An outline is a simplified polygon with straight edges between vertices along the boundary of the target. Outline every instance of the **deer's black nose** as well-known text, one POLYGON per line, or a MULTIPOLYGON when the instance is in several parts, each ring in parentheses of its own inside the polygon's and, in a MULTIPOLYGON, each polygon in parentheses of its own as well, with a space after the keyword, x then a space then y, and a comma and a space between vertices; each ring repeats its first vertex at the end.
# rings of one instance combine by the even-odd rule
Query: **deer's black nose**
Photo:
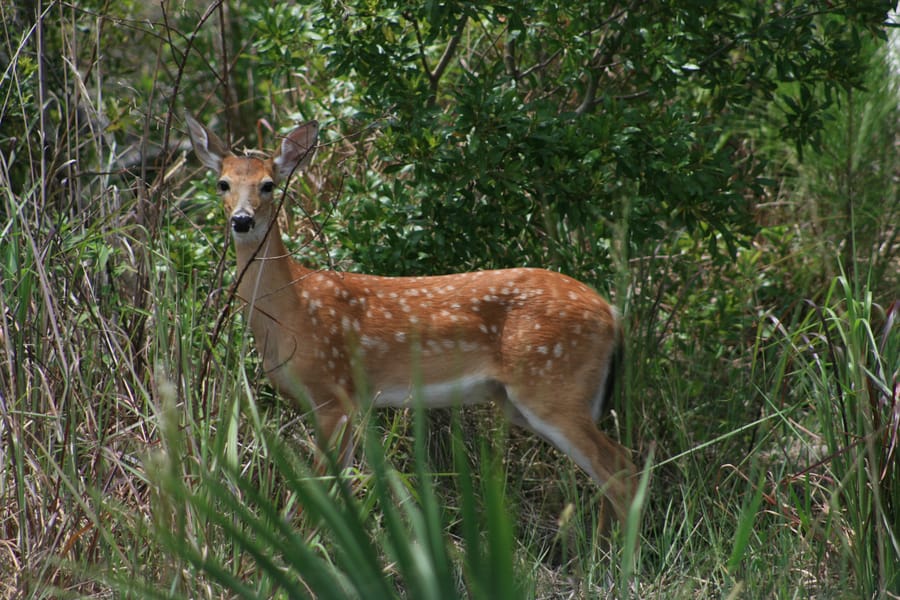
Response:
POLYGON ((233 230, 238 233, 247 233, 254 227, 255 223, 253 217, 247 214, 238 214, 231 217, 233 230))

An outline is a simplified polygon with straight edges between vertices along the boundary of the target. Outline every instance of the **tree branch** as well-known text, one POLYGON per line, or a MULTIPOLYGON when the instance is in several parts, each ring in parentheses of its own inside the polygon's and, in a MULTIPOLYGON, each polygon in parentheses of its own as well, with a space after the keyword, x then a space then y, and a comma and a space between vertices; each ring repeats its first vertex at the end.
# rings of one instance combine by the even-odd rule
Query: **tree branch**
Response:
POLYGON ((580 105, 576 108, 575 113, 578 116, 583 115, 592 109, 594 105, 598 86, 599 78, 594 69, 588 69, 588 82, 584 97, 580 105))
POLYGON ((503 56, 504 65, 508 75, 515 81, 519 81, 519 74, 516 62, 515 52, 516 48, 516 39, 511 37, 507 41, 504 45, 503 56))
POLYGON ((562 53, 562 49, 557 49, 548 57, 546 59, 531 66, 526 69, 519 74, 519 79, 523 78, 536 71, 543 70, 556 60, 562 53))
POLYGON ((419 56, 424 70, 428 75, 431 81, 431 71, 427 59, 425 48, 425 44, 418 24, 418 20, 410 12, 404 16, 412 22, 419 48, 419 56))
MULTIPOLYGON (((596 95, 598 90, 600 77, 599 71, 612 62, 622 43, 622 35, 620 31, 605 40, 605 49, 597 48, 588 66, 587 72, 588 80, 584 96, 581 103, 575 111, 576 116, 581 116, 591 111, 596 104, 596 95)), ((626 17, 637 2, 635 1, 626 9, 621 11, 612 19, 607 22, 626 17)))
POLYGON ((463 14, 458 23, 455 31, 438 63, 433 72, 429 74, 432 86, 432 91, 436 93, 438 83, 449 63, 460 41, 466 25, 468 21, 468 15, 463 14))

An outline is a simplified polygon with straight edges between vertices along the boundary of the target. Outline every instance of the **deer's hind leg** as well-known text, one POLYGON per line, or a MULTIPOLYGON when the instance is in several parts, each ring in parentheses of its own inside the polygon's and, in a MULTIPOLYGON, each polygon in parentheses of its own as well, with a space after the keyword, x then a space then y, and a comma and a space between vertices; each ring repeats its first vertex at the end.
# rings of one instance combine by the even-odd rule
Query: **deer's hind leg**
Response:
POLYGON ((587 393, 584 398, 565 398, 566 390, 548 386, 543 389, 537 388, 507 389, 507 405, 506 410, 511 422, 532 431, 567 455, 593 479, 609 499, 618 518, 623 521, 634 494, 636 468, 630 458, 628 450, 599 430, 592 417, 591 406, 595 393, 587 393))

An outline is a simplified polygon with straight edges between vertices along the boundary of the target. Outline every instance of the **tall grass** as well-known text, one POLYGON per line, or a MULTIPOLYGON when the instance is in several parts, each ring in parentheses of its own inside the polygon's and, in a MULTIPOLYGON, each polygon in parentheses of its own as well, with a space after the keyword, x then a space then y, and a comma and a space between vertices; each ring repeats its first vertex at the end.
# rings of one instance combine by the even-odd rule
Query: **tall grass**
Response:
MULTIPOLYGON (((162 404, 158 414, 162 446, 146 460, 146 474, 152 492, 150 534, 167 554, 168 573, 148 573, 136 580, 131 574, 107 573, 102 579, 121 592, 134 596, 175 598, 202 595, 207 585, 235 597, 395 598, 527 597, 527 580, 515 560, 512 517, 505 496, 502 472, 494 461, 487 475, 475 481, 455 426, 454 453, 461 504, 457 518, 440 504, 426 464, 424 443, 415 443, 416 472, 410 482, 388 466, 383 457, 391 453, 375 426, 367 427, 364 437, 371 474, 342 474, 335 460, 329 460, 328 477, 314 476, 304 460, 266 423, 244 433, 258 442, 250 465, 244 455, 239 463, 193 464, 188 447, 197 432, 186 426, 172 381, 157 381, 162 404)), ((417 410, 416 423, 424 422, 417 410)))
POLYGON ((798 350, 795 376, 799 379, 798 389, 806 389, 813 399, 813 422, 827 453, 807 471, 834 483, 819 509, 823 514, 811 514, 810 504, 801 507, 807 527, 830 531, 841 554, 865 595, 877 597, 900 590, 900 519, 897 509, 899 464, 896 458, 896 449, 900 440, 900 400, 898 384, 900 373, 900 337, 894 329, 900 310, 900 303, 895 301, 888 309, 874 305, 871 292, 855 288, 844 275, 834 281, 821 306, 816 306, 788 336, 788 342, 798 350))

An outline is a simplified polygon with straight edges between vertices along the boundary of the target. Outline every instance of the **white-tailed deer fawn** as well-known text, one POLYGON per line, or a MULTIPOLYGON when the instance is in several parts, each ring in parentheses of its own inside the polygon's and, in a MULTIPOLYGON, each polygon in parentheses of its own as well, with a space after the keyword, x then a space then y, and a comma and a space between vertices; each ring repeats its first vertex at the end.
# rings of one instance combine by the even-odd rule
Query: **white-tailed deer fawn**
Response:
POLYGON ((316 121, 299 126, 283 139, 276 157, 236 156, 220 139, 188 115, 187 124, 195 152, 203 164, 219 174, 218 189, 233 231, 239 278, 238 294, 246 302, 249 323, 267 376, 278 391, 296 403, 311 402, 316 418, 320 446, 337 443, 348 458, 350 436, 345 431, 357 403, 372 401, 377 406, 409 405, 414 381, 420 383, 425 406, 448 406, 457 401, 468 404, 493 399, 502 404, 511 421, 538 434, 570 457, 603 488, 619 518, 623 518, 633 495, 635 470, 627 450, 600 431, 595 424, 609 390, 620 332, 615 310, 588 286, 559 273, 530 268, 484 271, 429 277, 384 277, 310 269, 294 261, 284 245, 277 221, 276 186, 310 162, 319 132, 316 121), (357 398, 363 387, 372 398, 357 398))

